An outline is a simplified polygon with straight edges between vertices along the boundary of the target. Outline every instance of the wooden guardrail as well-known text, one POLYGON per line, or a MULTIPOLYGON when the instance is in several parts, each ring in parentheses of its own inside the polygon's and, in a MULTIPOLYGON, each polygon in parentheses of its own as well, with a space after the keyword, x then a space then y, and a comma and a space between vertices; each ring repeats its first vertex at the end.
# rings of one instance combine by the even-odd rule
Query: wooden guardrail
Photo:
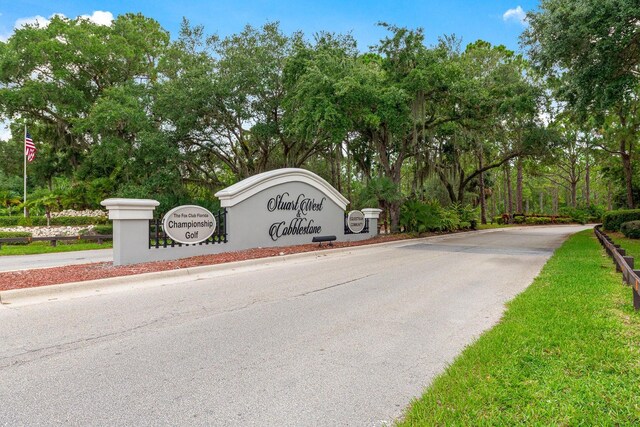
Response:
POLYGON ((3 243, 29 243, 39 241, 51 241, 51 246, 55 247, 58 241, 85 240, 97 240, 97 244, 102 244, 106 240, 112 240, 112 235, 81 235, 76 236, 63 236, 41 237, 22 237, 4 238, 0 238, 0 250, 3 243))
POLYGON ((626 255, 626 250, 615 244, 611 238, 600 230, 601 225, 597 225, 594 229, 596 235, 608 254, 613 258, 617 271, 622 273, 623 278, 623 282, 630 286, 632 290, 634 308, 636 311, 640 310, 640 295, 639 291, 640 281, 640 270, 634 270, 634 258, 626 255))

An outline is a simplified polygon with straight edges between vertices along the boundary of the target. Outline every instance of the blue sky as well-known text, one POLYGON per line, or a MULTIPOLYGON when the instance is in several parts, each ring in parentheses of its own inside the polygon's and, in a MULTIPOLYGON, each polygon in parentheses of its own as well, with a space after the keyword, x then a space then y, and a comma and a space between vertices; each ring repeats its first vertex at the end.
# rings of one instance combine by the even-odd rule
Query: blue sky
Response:
POLYGON ((69 0, 0 0, 0 38, 5 39, 10 35, 16 24, 37 16, 47 19, 56 12, 72 18, 82 15, 92 16, 95 11, 109 12, 115 16, 128 12, 140 12, 155 19, 175 37, 177 33, 183 16, 190 20, 192 24, 203 24, 207 33, 216 33, 222 36, 239 32, 247 23, 258 27, 268 21, 279 21, 284 32, 289 33, 300 30, 309 35, 321 30, 343 33, 351 32, 358 42, 361 51, 374 44, 386 33, 374 23, 382 21, 401 26, 425 28, 428 44, 434 43, 440 35, 454 33, 462 38, 464 44, 483 39, 494 44, 503 44, 511 49, 518 50, 518 37, 525 25, 518 19, 521 10, 525 12, 537 8, 538 0, 417 0, 371 1, 335 0, 313 1, 304 0, 293 2, 258 0, 249 0, 237 2, 214 0, 205 1, 145 0, 141 1, 69 0), (512 11, 505 20, 505 12, 512 11))
MULTIPOLYGON (((84 15, 99 23, 107 23, 110 18, 128 12, 139 12, 158 21, 175 38, 178 33, 182 17, 186 17, 193 24, 203 25, 207 34, 218 34, 222 37, 239 32, 248 24, 259 26, 270 21, 279 21, 283 31, 288 34, 299 30, 310 36, 317 31, 327 31, 339 33, 351 33, 357 41, 360 50, 365 51, 387 34, 375 24, 381 21, 411 28, 424 27, 428 45, 435 43, 440 35, 454 34, 463 39, 463 45, 481 38, 493 44, 503 44, 513 50, 520 51, 518 38, 526 24, 523 19, 524 12, 537 8, 538 0, 418 0, 372 1, 334 0, 314 1, 302 0, 294 2, 259 0, 247 0, 238 2, 214 0, 179 1, 171 0, 114 1, 98 0, 0 0, 0 40, 5 41, 21 23, 38 21, 43 23, 56 13, 71 18, 84 15)), ((0 140, 11 137, 5 123, 0 121, 0 140)))

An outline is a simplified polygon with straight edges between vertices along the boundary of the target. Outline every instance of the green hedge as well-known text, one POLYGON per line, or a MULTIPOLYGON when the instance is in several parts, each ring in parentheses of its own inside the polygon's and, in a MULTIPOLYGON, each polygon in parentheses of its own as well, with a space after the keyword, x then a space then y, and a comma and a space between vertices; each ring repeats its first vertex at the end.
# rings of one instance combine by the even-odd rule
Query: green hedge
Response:
POLYGON ((113 229, 112 225, 96 225, 92 230, 93 233, 99 235, 113 235, 113 229))
POLYGON ((633 221, 629 221, 621 224, 620 230, 627 238, 634 239, 640 239, 640 220, 635 220, 633 221))
POLYGON ((18 226, 19 221, 23 218, 19 216, 6 216, 4 217, 0 217, 0 226, 7 227, 11 227, 18 226))
POLYGON ((527 217, 525 221, 526 224, 531 225, 540 225, 551 224, 552 222, 552 218, 550 217, 527 217))
MULTIPOLYGON (((16 232, 0 231, 0 238, 13 238, 32 237, 32 233, 28 232, 16 232)), ((26 245, 30 242, 12 242, 10 243, 2 243, 3 245, 5 244, 16 245, 26 245)))
POLYGON ((640 220, 640 209, 636 209, 634 210, 623 210, 609 211, 603 215, 603 229, 607 231, 620 231, 622 223, 636 220, 640 220))
POLYGON ((32 237, 32 233, 28 232, 18 232, 0 231, 0 238, 11 238, 28 237, 32 237))
MULTIPOLYGON (((63 217, 51 218, 50 223, 51 226, 73 226, 92 225, 107 224, 109 220, 107 217, 88 217, 80 216, 78 217, 63 217)), ((25 218, 21 216, 6 216, 4 217, 0 217, 0 227, 31 226, 47 226, 47 217, 29 217, 25 218)))

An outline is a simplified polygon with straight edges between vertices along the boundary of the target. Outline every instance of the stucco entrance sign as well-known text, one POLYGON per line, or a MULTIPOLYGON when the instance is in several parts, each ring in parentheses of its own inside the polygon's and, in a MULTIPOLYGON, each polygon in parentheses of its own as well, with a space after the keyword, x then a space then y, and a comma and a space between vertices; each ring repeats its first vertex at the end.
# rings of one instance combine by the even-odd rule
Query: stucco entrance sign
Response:
POLYGON ((229 220, 233 238, 252 239, 260 246, 277 246, 309 243, 315 236, 344 234, 343 216, 348 201, 326 181, 314 173, 301 169, 290 168, 271 171, 253 176, 217 193, 222 207, 233 210, 233 216, 229 220), (252 225, 248 227, 235 227, 238 221, 252 225))
POLYGON ((169 211, 164 217, 162 233, 156 226, 151 234, 156 244, 150 242, 150 221, 159 202, 148 199, 106 199, 101 204, 107 208, 114 227, 114 265, 175 259, 193 256, 261 247, 285 246, 311 243, 314 238, 330 238, 340 241, 351 241, 369 239, 377 234, 377 221, 381 210, 372 208, 353 211, 345 218, 345 211, 349 201, 320 176, 304 169, 286 168, 262 173, 243 180, 214 194, 220 201, 221 210, 213 214, 205 209, 194 205, 180 206, 169 211), (158 243, 164 232, 171 242, 158 243), (208 238, 215 231, 214 238, 208 238))

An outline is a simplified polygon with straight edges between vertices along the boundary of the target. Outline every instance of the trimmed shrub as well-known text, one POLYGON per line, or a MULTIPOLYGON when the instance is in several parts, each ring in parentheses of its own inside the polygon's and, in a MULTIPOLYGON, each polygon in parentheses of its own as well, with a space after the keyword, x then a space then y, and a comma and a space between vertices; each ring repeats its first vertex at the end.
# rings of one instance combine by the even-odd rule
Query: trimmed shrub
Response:
POLYGON ((562 217, 557 217, 554 221, 558 224, 570 224, 576 222, 572 218, 562 217))
POLYGON ((552 218, 548 217, 528 217, 525 219, 525 223, 529 225, 540 225, 551 224, 552 222, 552 218))
POLYGON ((13 227, 17 226, 21 218, 23 217, 19 216, 7 216, 3 217, 0 217, 0 227, 13 227))
POLYGON ((18 232, 4 231, 0 231, 0 238, 11 238, 28 237, 32 237, 32 233, 28 232, 18 232))
POLYGON ((589 216, 588 212, 580 208, 564 207, 559 209, 559 212, 562 216, 569 217, 575 222, 582 224, 585 224, 589 216))
MULTIPOLYGON (((32 237, 32 233, 28 232, 16 232, 0 231, 0 238, 13 238, 32 237)), ((30 243, 25 241, 26 242, 19 242, 3 243, 1 244, 20 245, 26 245, 30 243)))
POLYGON ((622 223, 620 230, 627 238, 636 239, 640 238, 640 220, 635 220, 622 223))
POLYGON ((113 226, 111 225, 96 225, 92 230, 92 234, 103 235, 112 235, 113 233, 113 226))
POLYGON ((640 209, 635 209, 633 210, 620 210, 612 211, 608 212, 603 215, 603 229, 607 231, 620 231, 622 223, 631 221, 640 220, 640 209))
POLYGON ((33 218, 29 217, 20 217, 17 224, 19 226, 29 227, 34 225, 34 223, 33 218))

